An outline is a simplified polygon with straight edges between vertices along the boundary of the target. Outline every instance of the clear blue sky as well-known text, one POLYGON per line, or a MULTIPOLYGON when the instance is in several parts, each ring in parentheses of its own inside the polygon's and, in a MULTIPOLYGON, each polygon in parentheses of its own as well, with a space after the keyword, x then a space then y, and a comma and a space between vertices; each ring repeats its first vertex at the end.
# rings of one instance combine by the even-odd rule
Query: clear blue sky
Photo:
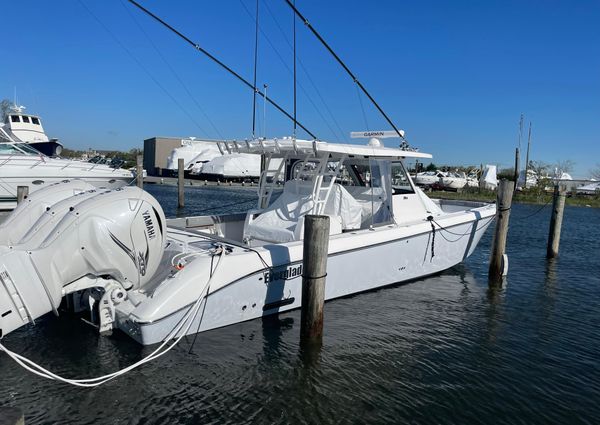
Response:
MULTIPOLYGON (((574 175, 584 177, 600 160, 600 1, 399 1, 297 0, 297 6, 344 60, 402 130, 411 144, 433 154, 437 164, 466 164, 495 163, 503 167, 511 166, 517 141, 520 113, 533 122, 532 159, 550 162, 568 159, 575 162, 574 175)), ((72 148, 126 149, 142 146, 142 140, 156 135, 243 138, 251 135, 252 92, 168 31, 124 1, 60 0, 52 2, 14 2, 3 10, 3 41, 0 45, 0 97, 11 98, 16 85, 19 102, 41 116, 48 133, 72 148), (154 46, 175 71, 176 77, 157 52, 154 46)), ((348 141, 348 132, 367 129, 354 84, 299 21, 297 25, 298 77, 298 119, 322 139, 348 141)), ((139 1, 246 77, 252 80, 255 0, 191 1, 139 1)), ((291 51, 286 39, 291 39, 292 14, 282 0, 261 0, 261 27, 258 84, 268 83, 270 95, 291 111, 292 104, 291 51)), ((267 109, 267 135, 274 136, 290 135, 292 127, 274 108, 267 109)), ((368 129, 390 129, 363 96, 368 129)), ((262 132, 262 102, 259 117, 262 132)))

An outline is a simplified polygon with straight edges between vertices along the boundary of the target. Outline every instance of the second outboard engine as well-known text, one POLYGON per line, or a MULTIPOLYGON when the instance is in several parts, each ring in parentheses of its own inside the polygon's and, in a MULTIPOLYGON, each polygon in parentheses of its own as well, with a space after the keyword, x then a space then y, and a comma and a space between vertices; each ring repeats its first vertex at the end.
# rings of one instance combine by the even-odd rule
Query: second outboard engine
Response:
POLYGON ((151 195, 136 187, 128 187, 104 192, 83 200, 71 208, 48 234, 40 245, 35 248, 28 246, 21 250, 17 244, 8 252, 0 254, 0 335, 5 335, 50 311, 56 311, 64 295, 81 289, 100 287, 104 289, 104 296, 117 302, 127 296, 126 290, 139 288, 149 281, 157 269, 163 254, 166 238, 165 216, 159 203, 151 195))
POLYGON ((96 188, 87 182, 77 179, 54 183, 27 196, 22 203, 17 206, 0 226, 0 246, 5 245, 13 245, 19 242, 19 241, 44 212, 60 201, 78 194, 89 191, 96 190, 96 188))

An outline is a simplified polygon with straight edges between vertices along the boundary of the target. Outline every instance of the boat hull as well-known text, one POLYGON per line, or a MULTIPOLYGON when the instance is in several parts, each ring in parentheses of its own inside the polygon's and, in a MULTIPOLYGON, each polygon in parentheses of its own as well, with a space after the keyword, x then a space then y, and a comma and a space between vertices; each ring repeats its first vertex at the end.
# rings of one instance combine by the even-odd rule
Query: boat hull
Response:
POLYGON ((83 180, 99 189, 113 189, 125 186, 130 183, 132 179, 130 176, 124 177, 119 175, 111 176, 78 176, 74 175, 70 176, 45 176, 33 177, 29 176, 9 177, 2 177, 0 180, 0 210, 11 210, 17 207, 17 186, 25 186, 29 187, 29 194, 36 191, 62 181, 75 179, 79 179, 83 180))
MULTIPOLYGON (((440 222, 433 234, 430 221, 418 226, 410 226, 415 230, 412 234, 397 238, 391 237, 398 234, 398 226, 394 225, 380 231, 377 239, 366 233, 365 238, 382 241, 360 246, 364 241, 354 241, 357 248, 339 249, 340 244, 333 237, 330 241, 330 253, 328 257, 325 299, 330 300, 394 284, 408 281, 441 272, 463 261, 471 254, 494 217, 495 207, 491 206, 457 219, 447 226, 440 222)), ((289 261, 271 269, 258 267, 241 277, 211 291, 203 301, 191 324, 185 327, 187 335, 295 309, 301 307, 302 279, 302 258, 297 253, 302 251, 297 246, 288 250, 289 261)), ((191 307, 196 299, 189 299, 186 306, 169 315, 153 320, 139 320, 129 311, 117 312, 118 327, 142 344, 149 345, 165 340, 191 307)), ((227 255, 223 260, 223 267, 227 267, 227 255)), ((249 258, 257 254, 249 252, 249 258)), ((361 237, 357 231, 356 240, 361 237)))

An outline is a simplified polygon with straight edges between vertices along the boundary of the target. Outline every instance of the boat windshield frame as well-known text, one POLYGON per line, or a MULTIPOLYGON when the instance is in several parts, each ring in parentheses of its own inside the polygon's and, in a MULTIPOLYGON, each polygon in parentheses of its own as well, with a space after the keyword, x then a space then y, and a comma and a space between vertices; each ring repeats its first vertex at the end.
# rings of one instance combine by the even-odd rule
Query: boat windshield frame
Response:
POLYGON ((27 144, 28 143, 16 142, 4 142, 0 144, 0 155, 15 155, 40 156, 44 156, 43 154, 27 144), (8 146, 11 148, 8 149, 3 149, 8 146))

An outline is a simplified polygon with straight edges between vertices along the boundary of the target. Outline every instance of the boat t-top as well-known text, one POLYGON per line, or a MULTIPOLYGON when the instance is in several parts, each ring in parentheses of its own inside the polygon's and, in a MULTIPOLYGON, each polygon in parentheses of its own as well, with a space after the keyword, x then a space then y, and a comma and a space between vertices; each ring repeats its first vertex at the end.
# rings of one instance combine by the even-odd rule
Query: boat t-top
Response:
POLYGON ((403 161, 432 157, 426 153, 385 147, 375 138, 366 145, 341 144, 285 138, 218 143, 224 156, 243 153, 264 154, 267 165, 261 176, 256 207, 243 214, 196 216, 166 220, 159 203, 147 193, 133 186, 105 192, 85 191, 69 197, 57 184, 54 201, 49 191, 39 198, 31 196, 28 206, 20 207, 9 218, 10 232, 0 230, 4 252, 0 257, 0 311, 9 313, 0 318, 0 326, 5 334, 56 308, 67 294, 78 308, 90 308, 103 334, 117 328, 145 345, 294 309, 301 306, 303 225, 306 214, 328 215, 331 221, 325 299, 329 300, 437 273, 465 260, 473 251, 497 211, 494 204, 431 200, 412 182, 403 161), (276 181, 285 180, 281 190, 276 181))

